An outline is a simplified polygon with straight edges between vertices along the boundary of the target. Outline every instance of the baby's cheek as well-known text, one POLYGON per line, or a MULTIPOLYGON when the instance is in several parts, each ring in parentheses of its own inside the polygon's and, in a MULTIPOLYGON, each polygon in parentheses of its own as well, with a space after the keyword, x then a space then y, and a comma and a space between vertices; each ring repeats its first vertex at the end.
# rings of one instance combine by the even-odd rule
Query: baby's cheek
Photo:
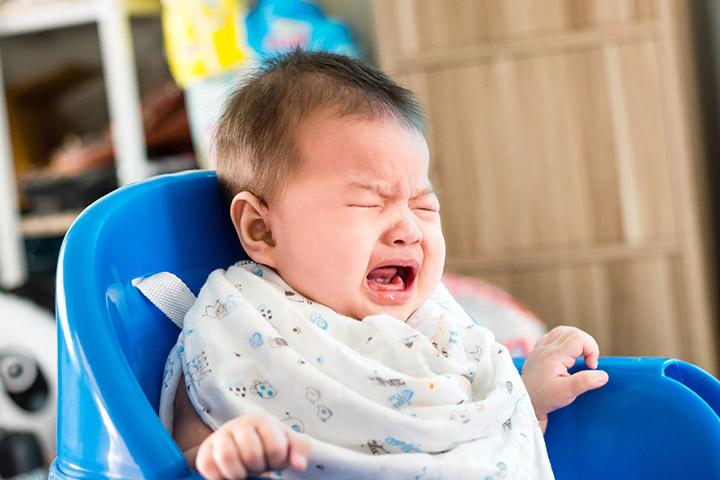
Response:
POLYGON ((444 238, 441 231, 439 232, 432 232, 424 246, 425 265, 431 275, 432 275, 439 281, 444 269, 446 250, 444 238))

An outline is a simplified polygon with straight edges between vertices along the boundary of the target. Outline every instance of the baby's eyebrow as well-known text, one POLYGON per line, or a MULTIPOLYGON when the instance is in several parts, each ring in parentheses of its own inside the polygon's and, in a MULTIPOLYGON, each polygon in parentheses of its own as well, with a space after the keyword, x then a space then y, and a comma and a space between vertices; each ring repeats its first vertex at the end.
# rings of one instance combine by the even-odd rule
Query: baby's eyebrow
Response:
MULTIPOLYGON (((388 198, 393 196, 392 189, 379 183, 352 182, 348 184, 349 187, 372 191, 382 197, 388 198)), ((428 195, 437 195, 438 191, 431 186, 427 186, 414 193, 411 197, 413 199, 428 195)))
POLYGON ((381 196, 387 196, 388 190, 378 183, 353 182, 352 182, 348 184, 349 187, 361 189, 365 190, 369 190, 381 196))
POLYGON ((433 195, 437 196, 438 194, 438 190, 431 186, 429 186, 421 190, 410 198, 416 198, 429 195, 433 195))

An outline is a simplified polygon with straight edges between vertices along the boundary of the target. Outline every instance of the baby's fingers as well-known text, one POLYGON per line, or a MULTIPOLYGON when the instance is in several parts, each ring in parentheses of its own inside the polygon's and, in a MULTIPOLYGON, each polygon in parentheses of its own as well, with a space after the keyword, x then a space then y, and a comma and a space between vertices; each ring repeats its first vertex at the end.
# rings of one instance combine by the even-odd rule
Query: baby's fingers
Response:
POLYGON ((206 440, 200 445, 195 462, 195 467, 204 478, 210 480, 222 480, 223 476, 213 458, 213 447, 212 442, 206 440))
POLYGON ((276 425, 275 421, 263 421, 256 424, 256 430, 263 445, 267 468, 271 470, 280 470, 285 468, 288 463, 288 438, 282 428, 276 425))
POLYGON ((287 432, 290 453, 289 458, 290 466, 296 471, 304 471, 307 466, 308 459, 310 455, 310 445, 306 437, 291 430, 287 432))
POLYGON ((246 469, 251 472, 264 472, 266 468, 265 456, 260 438, 254 428, 237 428, 232 431, 233 440, 243 464, 246 469))
POLYGON ((601 387, 606 384, 609 378, 607 372, 600 370, 582 370, 570 376, 569 379, 571 383, 572 394, 576 397, 588 391, 601 387))
POLYGON ((598 365, 599 351, 599 347, 594 338, 582 330, 574 329, 574 333, 563 340, 560 346, 560 350, 569 356, 566 365, 569 369, 574 364, 576 357, 583 356, 588 367, 592 369, 596 369, 598 365))
POLYGON ((223 479, 244 479, 247 475, 247 471, 241 460, 237 447, 231 435, 223 434, 213 443, 213 458, 217 467, 221 473, 223 479))

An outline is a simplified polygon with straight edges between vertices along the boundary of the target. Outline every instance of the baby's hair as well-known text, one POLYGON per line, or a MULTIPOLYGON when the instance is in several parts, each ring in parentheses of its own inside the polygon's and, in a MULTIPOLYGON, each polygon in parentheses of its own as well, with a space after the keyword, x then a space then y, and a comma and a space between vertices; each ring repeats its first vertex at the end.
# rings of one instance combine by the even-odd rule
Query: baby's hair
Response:
POLYGON ((229 199, 241 191, 250 191, 265 202, 271 201, 286 178, 298 168, 300 163, 296 150, 295 133, 299 124, 313 114, 323 109, 333 108, 339 116, 357 115, 369 118, 390 116, 406 127, 423 134, 424 120, 421 107, 412 92, 400 86, 380 71, 362 62, 343 55, 324 52, 313 52, 296 49, 265 60, 256 71, 246 76, 239 87, 229 99, 224 112, 219 121, 213 143, 218 177, 225 196, 229 199))

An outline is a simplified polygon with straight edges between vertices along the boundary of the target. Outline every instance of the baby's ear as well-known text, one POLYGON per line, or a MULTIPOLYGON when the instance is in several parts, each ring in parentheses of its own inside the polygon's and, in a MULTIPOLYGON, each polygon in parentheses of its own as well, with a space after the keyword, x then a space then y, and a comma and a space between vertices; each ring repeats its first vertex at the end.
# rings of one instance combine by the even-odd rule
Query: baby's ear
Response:
POLYGON ((272 267, 276 267, 273 256, 275 244, 268 221, 268 207, 256 196, 250 192, 244 191, 239 193, 233 198, 230 209, 231 218, 240 242, 243 248, 253 261, 272 267))

